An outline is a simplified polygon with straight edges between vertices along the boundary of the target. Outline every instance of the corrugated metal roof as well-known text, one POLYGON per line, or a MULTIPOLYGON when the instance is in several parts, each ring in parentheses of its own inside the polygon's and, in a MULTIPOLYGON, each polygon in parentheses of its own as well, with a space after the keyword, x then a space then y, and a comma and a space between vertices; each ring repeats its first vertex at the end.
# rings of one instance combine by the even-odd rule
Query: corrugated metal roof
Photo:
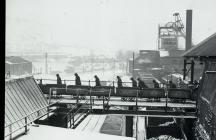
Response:
MULTIPOLYGON (((46 99, 41 91, 33 78, 34 77, 25 77, 27 78, 18 79, 7 81, 5 81, 5 126, 6 126, 30 114, 35 111, 47 106, 48 104, 47 100, 46 99)), ((38 117, 38 112, 39 114, 39 115, 43 115, 47 113, 47 112, 46 108, 34 113, 28 117, 27 120, 28 122, 33 121, 38 117)), ((24 125, 24 119, 12 125, 12 130, 15 130, 24 125)), ((6 136, 9 132, 9 127, 5 128, 5 134, 6 136)))
POLYGON ((5 59, 7 63, 31 63, 31 62, 20 57, 16 56, 7 56, 6 59, 5 59))
POLYGON ((216 33, 215 33, 209 37, 201 42, 199 44, 185 52, 182 56, 187 57, 216 57, 216 33))

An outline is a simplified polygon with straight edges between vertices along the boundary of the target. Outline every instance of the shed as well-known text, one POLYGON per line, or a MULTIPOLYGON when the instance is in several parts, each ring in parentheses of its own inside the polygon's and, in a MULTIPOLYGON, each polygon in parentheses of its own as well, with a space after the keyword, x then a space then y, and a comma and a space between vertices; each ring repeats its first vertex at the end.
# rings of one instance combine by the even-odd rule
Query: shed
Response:
POLYGON ((32 72, 32 62, 29 61, 17 56, 9 56, 5 57, 5 73, 11 72, 10 73, 10 75, 18 75, 31 74, 32 72))

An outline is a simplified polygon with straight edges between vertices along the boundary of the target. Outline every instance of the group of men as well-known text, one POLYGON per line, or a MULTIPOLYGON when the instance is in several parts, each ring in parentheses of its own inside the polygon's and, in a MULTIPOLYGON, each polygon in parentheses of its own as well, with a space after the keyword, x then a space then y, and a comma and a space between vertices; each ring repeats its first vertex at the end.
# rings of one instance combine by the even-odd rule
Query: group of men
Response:
MULTIPOLYGON (((140 79, 142 78, 138 78, 137 77, 137 81, 136 81, 132 76, 130 79, 132 82, 132 87, 139 87, 140 89, 147 88, 148 88, 148 87, 143 80, 140 79), (137 82, 138 81, 138 84, 137 86, 137 82)), ((153 81, 152 81, 154 85, 154 88, 159 88, 160 87, 158 82, 155 82, 157 81, 153 79, 153 81)))
MULTIPOLYGON (((140 89, 147 88, 148 88, 148 87, 143 80, 140 79, 142 78, 137 78, 137 82, 132 76, 130 79, 132 82, 132 87, 139 87, 140 89)), ((81 81, 79 75, 76 73, 74 74, 75 78, 75 85, 81 85, 81 81)), ((100 80, 97 75, 94 76, 95 80, 95 86, 101 86, 100 80)), ((117 76, 117 86, 119 87, 123 87, 122 81, 120 77, 121 76, 117 76)), ((56 74, 57 80, 57 84, 62 84, 61 78, 60 78, 59 74, 56 74)), ((153 79, 154 88, 159 88, 159 83, 158 83, 154 80, 153 79)))
MULTIPOLYGON (((81 85, 81 81, 79 76, 76 72, 74 75, 75 75, 75 85, 81 85)), ((62 81, 60 76, 58 75, 60 74, 56 74, 57 80, 57 84, 62 84, 62 81)))

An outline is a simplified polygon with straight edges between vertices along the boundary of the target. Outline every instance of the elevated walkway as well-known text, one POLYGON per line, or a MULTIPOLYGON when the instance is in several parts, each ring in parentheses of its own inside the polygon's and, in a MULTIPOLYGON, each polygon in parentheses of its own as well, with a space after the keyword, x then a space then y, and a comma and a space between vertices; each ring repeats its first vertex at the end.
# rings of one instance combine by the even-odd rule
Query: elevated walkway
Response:
POLYGON ((126 87, 117 88, 113 86, 102 86, 98 87, 84 86, 66 85, 66 84, 61 85, 49 84, 39 85, 46 95, 50 103, 56 102, 57 101, 62 104, 71 104, 75 105, 78 104, 85 105, 89 106, 89 110, 91 110, 91 113, 102 114, 114 114, 137 115, 155 117, 165 117, 188 118, 196 118, 196 101, 191 98, 193 93, 191 89, 183 89, 163 87, 164 88, 148 88, 140 89, 136 88, 126 87), (152 111, 142 111, 142 108, 146 107, 150 107, 152 111), (133 107, 137 109, 133 112, 128 111, 128 107, 133 107), (119 107, 125 108, 122 110, 109 109, 112 107, 114 108, 119 107))

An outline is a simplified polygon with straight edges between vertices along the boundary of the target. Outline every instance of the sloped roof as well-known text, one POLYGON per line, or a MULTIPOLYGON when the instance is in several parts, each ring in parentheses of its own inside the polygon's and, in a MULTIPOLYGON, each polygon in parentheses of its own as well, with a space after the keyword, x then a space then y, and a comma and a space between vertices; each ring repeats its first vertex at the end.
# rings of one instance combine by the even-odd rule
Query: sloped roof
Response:
POLYGON ((193 47, 184 53, 183 52, 182 56, 187 57, 216 57, 216 33, 215 33, 209 37, 201 42, 199 44, 194 47, 193 47))
MULTIPOLYGON (((36 113, 40 113, 40 115, 43 115, 47 113, 47 111, 44 107, 48 106, 48 103, 46 99, 33 78, 34 77, 25 77, 27 78, 16 79, 5 81, 5 126, 8 126, 13 123, 12 127, 11 127, 13 131, 14 131, 26 123, 23 122, 26 120, 22 119, 22 118, 28 115, 30 116, 27 119, 28 122, 33 121, 38 118, 38 114, 36 113), (34 112, 38 110, 42 109, 38 112, 34 112), (21 120, 16 123, 14 123, 18 120, 21 120)), ((5 135, 9 134, 9 127, 5 127, 5 135)))
POLYGON ((16 63, 30 63, 30 61, 29 61, 17 56, 9 56, 5 57, 6 64, 7 63, 11 64, 16 63))

